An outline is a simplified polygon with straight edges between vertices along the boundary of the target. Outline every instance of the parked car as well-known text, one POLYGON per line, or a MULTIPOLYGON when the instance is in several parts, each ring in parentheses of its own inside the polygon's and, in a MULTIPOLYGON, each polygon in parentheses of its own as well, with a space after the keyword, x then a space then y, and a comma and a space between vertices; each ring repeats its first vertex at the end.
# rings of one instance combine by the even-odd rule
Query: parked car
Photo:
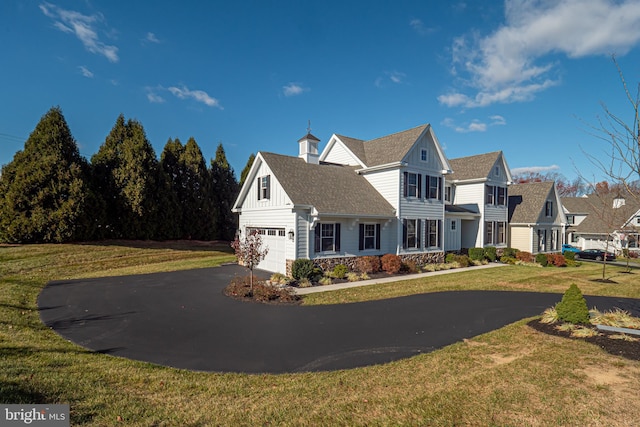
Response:
POLYGON ((562 250, 561 250, 563 255, 567 252, 574 252, 576 253, 581 251, 581 249, 569 244, 563 244, 562 246, 562 250))
POLYGON ((589 259, 599 261, 606 260, 608 261, 615 260, 616 256, 610 252, 606 252, 600 249, 586 249, 588 250, 580 251, 575 253, 575 259, 589 259))

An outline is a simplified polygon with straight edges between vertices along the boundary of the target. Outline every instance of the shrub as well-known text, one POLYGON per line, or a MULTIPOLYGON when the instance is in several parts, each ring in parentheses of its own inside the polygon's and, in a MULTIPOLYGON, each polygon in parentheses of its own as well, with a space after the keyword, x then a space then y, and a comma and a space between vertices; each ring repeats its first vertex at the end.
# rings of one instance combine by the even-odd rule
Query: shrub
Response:
POLYGON ((500 259, 501 263, 513 265, 516 263, 516 258, 514 257, 503 255, 500 259))
POLYGON ((502 256, 505 257, 516 258, 516 254, 520 251, 519 250, 515 248, 507 247, 508 248, 504 248, 502 256))
POLYGON ((369 275, 365 272, 362 272, 360 276, 360 280, 368 280, 370 279, 369 275))
POLYGON ((497 258, 497 250, 494 246, 489 246, 484 248, 484 258, 485 258, 491 262, 494 262, 497 258))
POLYGON ((368 274, 373 273, 377 273, 381 271, 381 262, 380 257, 376 256, 361 256, 356 261, 356 267, 359 272, 368 274))
POLYGON ((319 280, 319 284, 324 286, 333 284, 332 283, 332 281, 331 277, 324 276, 319 280))
POLYGON ((360 280, 360 276, 358 274, 353 272, 350 272, 346 274, 346 277, 349 282, 354 282, 360 280))
POLYGON ((225 289, 224 293, 229 296, 237 298, 251 298, 256 301, 263 302, 287 302, 287 303, 299 301, 300 297, 293 293, 292 289, 288 288, 282 288, 268 284, 262 281, 254 281, 253 286, 253 293, 251 289, 251 276, 245 277, 235 277, 225 289))
POLYGON ((312 287, 312 284, 310 280, 306 278, 298 281, 298 283, 297 283, 299 288, 305 288, 312 287))
POLYGON ((454 262, 458 263, 461 268, 468 267, 470 266, 471 262, 470 258, 466 255, 455 255, 454 262))
POLYGON ((343 279, 348 272, 349 272, 349 268, 346 265, 342 264, 338 264, 333 268, 332 272, 332 276, 335 278, 339 279, 343 279))
POLYGON ((561 302, 556 305, 555 307, 557 314, 559 320, 574 324, 590 324, 589 313, 586 301, 577 285, 572 284, 563 295, 561 302))
POLYGON ((485 253, 484 248, 473 247, 475 248, 469 248, 469 258, 472 260, 478 261, 482 261, 485 257, 485 253))
POLYGON ((566 251, 564 255, 565 260, 568 260, 575 261, 575 252, 566 251))
POLYGON ((312 260, 301 258, 297 259, 293 262, 292 269, 292 274, 293 278, 297 280, 306 279, 310 279, 314 274, 314 264, 312 260))
POLYGON ((545 267, 548 265, 548 259, 546 254, 542 253, 538 253, 535 257, 535 262, 545 267))
POLYGON ((456 254, 452 253, 447 253, 445 258, 445 262, 447 263, 451 263, 455 262, 455 260, 456 254))
POLYGON ((409 273, 417 273, 419 270, 417 265, 415 261, 411 260, 407 260, 401 263, 401 271, 409 273))
POLYGON ((551 256, 551 261, 554 266, 559 267, 566 267, 567 265, 566 261, 564 256, 558 253, 554 253, 556 254, 550 254, 551 256))
POLYGON ((390 274, 395 274, 399 272, 401 268, 402 264, 401 259, 398 255, 390 254, 386 254, 382 256, 381 261, 382 270, 390 274))
POLYGON ((530 263, 534 261, 534 257, 533 256, 530 252, 524 251, 518 251, 516 254, 516 260, 521 261, 526 263, 530 263))
POLYGON ((270 278, 270 282, 273 283, 277 284, 284 285, 288 284, 288 278, 284 275, 280 273, 273 273, 270 278))

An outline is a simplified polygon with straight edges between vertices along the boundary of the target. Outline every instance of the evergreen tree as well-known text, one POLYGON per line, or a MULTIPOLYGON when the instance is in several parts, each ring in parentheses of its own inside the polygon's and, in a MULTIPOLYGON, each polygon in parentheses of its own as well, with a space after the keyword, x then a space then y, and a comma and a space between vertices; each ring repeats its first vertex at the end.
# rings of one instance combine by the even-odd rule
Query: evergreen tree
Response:
POLYGON ((241 172, 239 187, 242 188, 249 172, 255 160, 255 154, 252 153, 249 157, 247 162, 245 166, 241 172))
POLYGON ((182 159, 184 151, 184 147, 179 139, 172 140, 171 137, 167 142, 161 155, 160 162, 160 168, 164 174, 167 186, 166 190, 169 200, 169 204, 161 211, 167 213, 162 221, 164 238, 169 239, 180 239, 184 237, 183 226, 183 206, 181 198, 183 194, 183 184, 185 172, 183 166, 182 159))
POLYGON ((25 144, 24 150, 18 152, 10 163, 3 167, 0 182, 0 240, 17 243, 62 242, 86 239, 91 233, 90 210, 94 209, 95 200, 88 186, 88 165, 85 159, 80 156, 76 142, 73 138, 60 108, 54 106, 41 119, 25 144))
POLYGON ((204 157, 198 145, 192 136, 184 146, 184 151, 180 159, 184 169, 183 194, 181 198, 183 213, 183 229, 186 238, 190 239, 205 240, 209 240, 213 238, 214 234, 214 223, 215 213, 213 210, 209 174, 204 157))
POLYGON ((161 187, 157 161, 154 150, 147 139, 142 125, 133 119, 126 121, 121 113, 116 123, 97 153, 92 158, 94 184, 97 191, 104 197, 106 204, 106 213, 103 224, 103 237, 113 238, 148 239, 156 237, 159 213, 158 197, 161 187))
POLYGON ((215 222, 215 228, 217 232, 216 238, 222 240, 233 240, 237 226, 237 221, 235 216, 231 210, 239 191, 238 184, 233 170, 228 163, 223 146, 219 144, 216 151, 216 157, 211 163, 211 178, 213 187, 214 205, 216 213, 215 222))

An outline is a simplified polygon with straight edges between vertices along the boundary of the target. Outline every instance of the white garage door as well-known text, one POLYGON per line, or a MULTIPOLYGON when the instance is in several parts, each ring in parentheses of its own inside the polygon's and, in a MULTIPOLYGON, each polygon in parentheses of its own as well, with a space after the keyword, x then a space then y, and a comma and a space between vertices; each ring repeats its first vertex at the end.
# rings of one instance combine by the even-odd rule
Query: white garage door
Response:
POLYGON ((268 247, 268 252, 266 258, 256 267, 259 269, 274 272, 279 272, 284 274, 286 271, 286 253, 285 255, 286 234, 284 228, 268 228, 253 228, 261 235, 263 242, 263 247, 268 247))

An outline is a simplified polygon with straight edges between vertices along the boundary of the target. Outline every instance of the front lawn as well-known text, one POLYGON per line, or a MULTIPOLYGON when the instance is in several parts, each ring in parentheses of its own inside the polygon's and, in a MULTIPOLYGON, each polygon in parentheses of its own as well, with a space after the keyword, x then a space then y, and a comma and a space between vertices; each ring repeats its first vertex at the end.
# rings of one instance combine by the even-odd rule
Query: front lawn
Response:
MULTIPOLYGON (((640 363, 609 355, 592 344, 545 335, 527 326, 528 318, 493 332, 430 353, 383 365, 333 372, 274 375, 223 374, 182 371, 90 352, 64 340, 40 323, 36 303, 37 295, 48 280, 150 272, 213 266, 234 259, 226 245, 156 244, 118 242, 107 244, 0 246, 0 400, 4 403, 70 403, 73 425, 130 426, 282 425, 626 425, 640 419, 640 363)), ((452 289, 496 289, 564 292, 570 283, 576 283, 585 294, 613 295, 640 298, 636 285, 638 274, 622 274, 623 268, 607 267, 615 284, 591 282, 602 274, 599 266, 585 263, 582 267, 565 269, 512 266, 306 296, 304 304, 354 301, 452 289)))

